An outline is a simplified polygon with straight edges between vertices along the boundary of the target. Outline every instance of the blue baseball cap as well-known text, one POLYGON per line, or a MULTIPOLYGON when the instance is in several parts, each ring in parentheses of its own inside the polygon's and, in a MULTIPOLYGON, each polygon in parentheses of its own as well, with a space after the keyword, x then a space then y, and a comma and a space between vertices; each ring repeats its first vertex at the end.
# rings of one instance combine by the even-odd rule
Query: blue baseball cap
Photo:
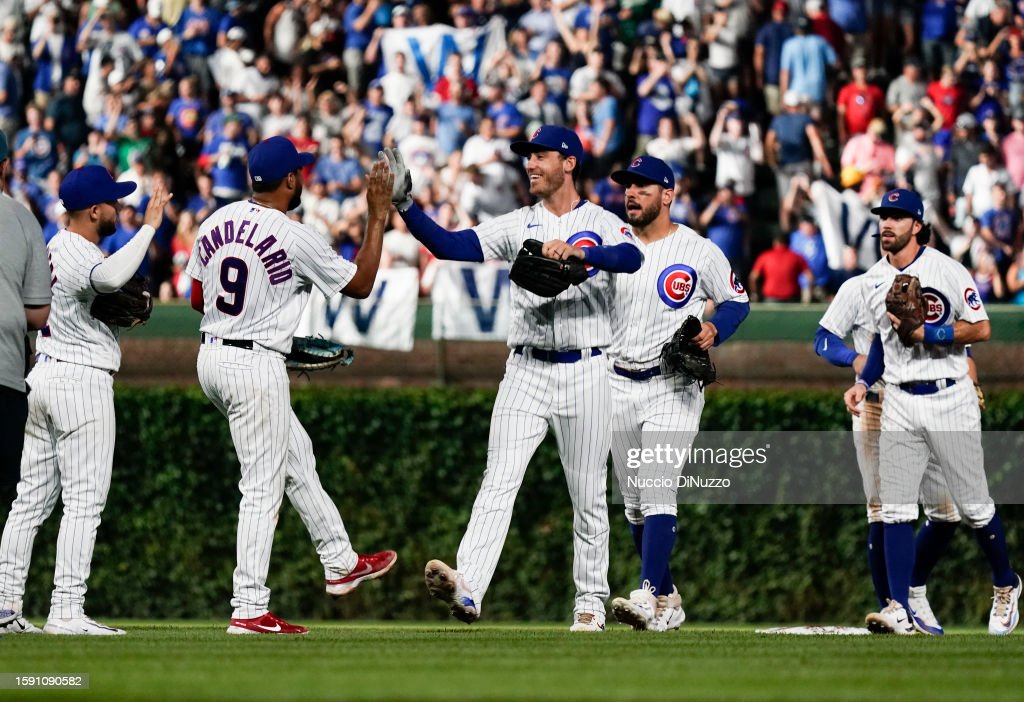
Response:
POLYGON ((137 188, 137 184, 131 181, 117 182, 104 167, 97 165, 90 165, 72 170, 64 178, 59 187, 59 197, 65 209, 69 212, 83 210, 101 203, 116 201, 134 192, 137 188))
POLYGON ((627 169, 615 171, 610 176, 612 180, 624 186, 635 184, 652 184, 660 186, 666 189, 674 189, 675 183, 675 176, 670 166, 662 160, 652 156, 646 155, 637 158, 632 161, 627 169))
POLYGON ((583 148, 579 138, 574 131, 561 126, 551 125, 543 125, 534 132, 529 141, 514 141, 510 146, 513 152, 520 156, 525 157, 532 153, 543 151, 555 151, 567 157, 571 156, 576 158, 578 163, 582 160, 583 148))
POLYGON ((872 214, 881 216, 887 214, 898 216, 910 216, 919 221, 923 222, 923 203, 919 195, 913 191, 905 189, 894 189, 889 191, 883 196, 879 205, 871 210, 872 214))
POLYGON ((254 182, 268 182, 281 179, 293 172, 312 164, 317 159, 313 154, 304 152, 300 153, 291 141, 282 136, 273 136, 259 143, 249 152, 248 159, 249 174, 254 182))

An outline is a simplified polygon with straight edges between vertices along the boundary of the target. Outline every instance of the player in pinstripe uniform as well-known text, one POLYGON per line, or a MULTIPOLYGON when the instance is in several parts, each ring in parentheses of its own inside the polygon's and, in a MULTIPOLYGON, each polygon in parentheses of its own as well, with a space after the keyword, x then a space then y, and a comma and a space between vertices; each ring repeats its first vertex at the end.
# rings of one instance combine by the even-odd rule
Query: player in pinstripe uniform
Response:
POLYGON ((539 201, 468 229, 452 232, 442 229, 408 198, 409 187, 396 167, 396 203, 411 232, 440 259, 482 262, 485 258, 512 262, 527 237, 543 241, 543 254, 564 260, 574 255, 592 266, 590 279, 552 298, 539 297, 514 285, 511 292, 512 318, 508 342, 511 351, 492 413, 486 469, 457 558, 457 571, 437 559, 426 564, 425 577, 431 595, 448 603, 454 616, 465 622, 475 622, 496 567, 509 526, 514 502, 529 462, 550 427, 555 434, 574 510, 574 579, 576 586, 573 631, 600 631, 604 630, 608 559, 608 527, 606 485, 611 407, 605 351, 612 339, 609 312, 615 292, 615 274, 637 271, 642 260, 628 227, 615 216, 579 197, 573 179, 582 157, 582 146, 574 131, 549 124, 536 130, 529 141, 513 142, 512 151, 525 158, 530 191, 539 201))
POLYGON ((289 382, 284 362, 309 295, 314 286, 330 297, 340 291, 352 297, 365 298, 371 291, 377 274, 393 179, 384 160, 375 163, 368 180, 369 217, 365 239, 354 263, 340 258, 313 229, 289 218, 286 213, 299 205, 302 189, 301 170, 313 162, 313 155, 298 152, 287 138, 273 137, 258 144, 249 154, 249 170, 253 183, 253 198, 221 207, 201 225, 186 272, 193 279, 192 306, 203 314, 197 369, 201 386, 212 403, 226 416, 241 468, 239 520, 237 534, 237 565, 233 578, 232 616, 227 632, 231 634, 307 634, 308 628, 289 623, 269 612, 269 589, 265 585, 275 527, 283 498, 287 497, 299 513, 313 541, 324 568, 327 593, 337 596, 348 594, 362 581, 379 577, 392 568, 398 556, 393 550, 363 556, 354 551, 337 508, 324 490, 317 475, 311 440, 291 408, 289 382))
POLYGON ((709 300, 717 306, 713 318, 704 322, 694 343, 705 351, 730 337, 749 312, 749 300, 720 248, 687 227, 671 222, 669 215, 675 184, 673 172, 664 161, 647 155, 634 159, 627 169, 611 173, 611 179, 624 186, 627 221, 633 228, 645 260, 638 273, 618 279, 613 315, 614 340, 611 349, 611 385, 614 404, 612 454, 627 519, 641 563, 639 586, 628 598, 614 598, 611 609, 618 620, 638 630, 663 631, 679 628, 685 618, 681 598, 670 573, 669 562, 676 536, 676 474, 669 475, 654 466, 650 476, 627 461, 628 450, 662 445, 689 446, 697 434, 704 401, 703 389, 696 384, 685 385, 679 377, 662 373, 659 354, 688 315, 702 317, 709 300), (650 487, 666 482, 672 487, 650 487))
MULTIPOLYGON (((927 520, 918 532, 915 548, 914 569, 908 596, 915 628, 924 633, 940 635, 944 632, 927 599, 926 581, 931 569, 948 547, 960 518, 958 510, 948 495, 948 488, 938 465, 930 460, 924 475, 921 494, 944 497, 924 505, 927 520)), ((879 442, 881 427, 882 404, 885 395, 884 384, 880 379, 868 391, 858 416, 852 416, 855 447, 865 493, 868 526, 867 555, 870 573, 880 609, 886 607, 890 596, 885 564, 884 529, 879 491, 879 442)), ((859 275, 846 281, 840 288, 820 322, 815 339, 816 352, 837 367, 852 367, 857 373, 863 369, 872 341, 870 311, 863 302, 872 284, 867 276, 859 275), (843 341, 848 336, 852 336, 853 348, 849 348, 843 341)))
MULTIPOLYGON (((852 413, 857 415, 871 385, 884 377, 887 392, 882 408, 879 468, 886 565, 891 602, 879 612, 867 615, 868 627, 909 635, 915 632, 908 609, 914 550, 913 522, 918 514, 917 502, 929 460, 938 465, 964 522, 971 527, 993 573, 993 601, 989 621, 989 634, 1008 635, 1018 624, 1021 580, 1010 566, 1003 527, 988 491, 981 440, 980 409, 967 372, 966 345, 987 341, 991 333, 988 318, 968 270, 954 260, 916 241, 923 226, 923 208, 920 197, 912 191, 899 189, 888 192, 872 212, 880 216, 880 243, 885 256, 865 274, 864 303, 870 313, 868 327, 875 336, 859 381, 844 394, 844 401, 852 413), (896 333, 900 321, 886 311, 885 298, 895 276, 901 272, 919 277, 928 309, 927 322, 912 334, 913 346, 905 347, 896 333)), ((935 496, 924 494, 924 502, 935 501, 935 496)))
POLYGON ((19 633, 38 632, 21 614, 34 537, 60 497, 64 506, 59 532, 51 608, 44 633, 68 635, 122 635, 125 631, 98 623, 85 615, 84 601, 97 530, 111 480, 115 431, 112 378, 120 365, 119 329, 93 318, 89 308, 98 294, 115 292, 131 278, 145 256, 170 196, 164 189, 156 189, 146 210, 143 227, 123 248, 105 259, 97 243, 116 229, 120 199, 137 189, 134 183, 116 183, 104 168, 90 165, 70 172, 62 182, 58 193, 68 213, 68 226, 52 238, 47 246, 51 273, 52 305, 47 325, 38 333, 36 363, 26 380, 31 387, 21 481, 0 541, 0 608, 18 613, 19 633))

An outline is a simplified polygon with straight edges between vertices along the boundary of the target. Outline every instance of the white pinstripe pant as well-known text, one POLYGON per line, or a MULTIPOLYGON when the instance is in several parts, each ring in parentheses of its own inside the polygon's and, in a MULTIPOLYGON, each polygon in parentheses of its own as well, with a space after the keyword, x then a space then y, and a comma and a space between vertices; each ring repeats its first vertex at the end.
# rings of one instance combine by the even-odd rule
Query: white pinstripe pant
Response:
POLYGON ((487 466, 457 558, 458 568, 474 588, 474 598, 479 608, 494 574, 509 527, 514 503, 529 462, 550 427, 555 435, 574 511, 574 551, 573 574, 576 587, 575 613, 605 613, 604 602, 609 594, 607 578, 609 532, 606 493, 611 407, 606 355, 586 358, 575 363, 548 363, 513 353, 509 358, 492 413, 488 445, 487 466))
POLYGON ((84 601, 97 531, 110 485, 115 434, 112 376, 105 371, 72 363, 48 361, 39 363, 31 370, 27 380, 32 389, 28 396, 29 412, 17 494, 0 540, 0 607, 21 612, 34 540, 39 528, 52 511, 60 495, 64 505, 58 538, 50 618, 72 618, 84 615, 84 601))
POLYGON ((610 380, 614 404, 612 453, 618 484, 624 500, 627 520, 633 524, 644 524, 644 517, 661 514, 677 515, 676 480, 680 472, 673 466, 647 464, 632 468, 628 465, 629 449, 654 448, 659 444, 669 445, 678 450, 684 450, 695 440, 705 399, 703 392, 694 384, 685 387, 677 377, 656 376, 646 381, 636 381, 611 373, 610 380), (654 478, 654 485, 663 483, 672 487, 645 487, 649 482, 642 479, 639 486, 629 484, 631 479, 654 478))
MULTIPOLYGON (((883 522, 890 523, 913 521, 918 517, 917 500, 923 485, 930 459, 942 474, 947 489, 965 524, 971 528, 986 526, 996 512, 988 490, 981 436, 980 411, 972 384, 966 376, 952 386, 930 395, 914 395, 889 386, 882 406, 879 472, 883 522)), ((925 502, 937 501, 934 496, 925 494, 920 497, 925 502)))
POLYGON ((241 467, 239 520, 237 534, 237 564, 233 578, 232 618, 256 618, 268 612, 270 591, 266 584, 274 533, 283 497, 287 495, 309 532, 328 578, 342 577, 354 568, 358 557, 352 547, 337 507, 324 490, 317 475, 311 440, 291 408, 289 383, 282 356, 277 353, 203 344, 197 363, 200 383, 209 399, 227 417, 233 442, 241 467))

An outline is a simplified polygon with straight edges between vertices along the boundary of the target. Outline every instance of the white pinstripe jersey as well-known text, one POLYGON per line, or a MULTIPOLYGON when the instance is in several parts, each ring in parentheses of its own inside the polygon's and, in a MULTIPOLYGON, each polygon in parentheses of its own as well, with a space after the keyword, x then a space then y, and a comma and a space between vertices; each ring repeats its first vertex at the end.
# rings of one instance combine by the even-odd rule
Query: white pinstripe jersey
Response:
POLYGON ((186 272, 191 278, 201 281, 205 307, 200 331, 225 339, 248 340, 285 354, 290 351, 293 336, 313 285, 329 297, 340 291, 355 276, 356 266, 337 255, 312 228, 290 219, 283 213, 247 200, 230 204, 217 210, 201 225, 186 272))
MULTIPOLYGON (((561 350, 608 346, 611 342, 610 309, 614 297, 617 274, 591 269, 589 280, 552 298, 544 298, 528 292, 516 285, 511 285, 511 318, 508 344, 511 349, 520 345, 550 350, 561 350)), ((485 258, 513 262, 524 241, 529 238, 545 241, 559 239, 579 247, 616 245, 622 243, 636 243, 629 227, 613 214, 587 201, 582 201, 579 205, 561 217, 554 215, 539 202, 487 221, 474 227, 485 258)))
POLYGON ((886 314, 885 298, 897 273, 906 273, 919 277, 926 304, 926 323, 944 325, 960 320, 972 323, 989 319, 971 276, 961 264, 929 247, 923 247, 918 257, 903 270, 895 269, 884 256, 864 274, 864 291, 871 333, 880 333, 883 342, 885 361, 884 381, 888 384, 938 380, 944 378, 959 379, 967 375, 966 347, 962 345, 945 346, 917 344, 907 349, 899 340, 886 314))
POLYGON ((718 305, 725 301, 748 302, 748 296, 733 272, 721 249, 686 226, 677 224, 675 231, 664 238, 647 244, 638 239, 638 245, 644 255, 644 261, 640 270, 617 281, 618 288, 612 318, 615 335, 610 355, 623 366, 637 368, 657 365, 662 349, 687 316, 692 315, 702 318, 707 299, 718 305))
MULTIPOLYGON (((865 355, 869 353, 874 334, 870 311, 865 301, 869 281, 865 273, 849 279, 842 284, 819 323, 819 325, 842 339, 852 336, 854 350, 859 354, 865 355)), ((880 381, 870 388, 876 391, 884 385, 880 381)))
POLYGON ((59 360, 115 372, 119 369, 121 358, 119 342, 119 328, 100 321, 91 315, 90 308, 98 293, 92 285, 91 276, 93 269, 104 260, 104 254, 99 247, 78 234, 62 229, 48 242, 47 249, 51 272, 52 300, 48 323, 37 335, 37 351, 59 360))

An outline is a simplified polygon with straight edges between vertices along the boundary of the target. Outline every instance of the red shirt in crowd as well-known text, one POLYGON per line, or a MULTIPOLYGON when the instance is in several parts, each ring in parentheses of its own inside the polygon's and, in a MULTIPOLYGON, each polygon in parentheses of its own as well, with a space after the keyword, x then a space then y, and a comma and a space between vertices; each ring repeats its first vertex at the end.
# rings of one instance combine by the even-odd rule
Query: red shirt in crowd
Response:
POLYGON ((867 127, 872 118, 884 114, 885 96, 880 88, 870 83, 863 86, 851 82, 843 87, 840 91, 837 98, 837 107, 845 108, 845 124, 849 135, 861 134, 867 131, 867 127))
POLYGON ((799 299, 800 291, 799 278, 802 273, 811 271, 804 258, 787 247, 784 243, 776 242, 771 249, 760 254, 753 265, 752 272, 762 279, 761 292, 764 299, 779 301, 794 301, 799 299))
POLYGON ((956 117, 963 111, 964 95, 962 88, 955 84, 951 86, 943 86, 941 81, 937 80, 928 85, 926 94, 932 100, 943 119, 943 128, 953 129, 956 117))

